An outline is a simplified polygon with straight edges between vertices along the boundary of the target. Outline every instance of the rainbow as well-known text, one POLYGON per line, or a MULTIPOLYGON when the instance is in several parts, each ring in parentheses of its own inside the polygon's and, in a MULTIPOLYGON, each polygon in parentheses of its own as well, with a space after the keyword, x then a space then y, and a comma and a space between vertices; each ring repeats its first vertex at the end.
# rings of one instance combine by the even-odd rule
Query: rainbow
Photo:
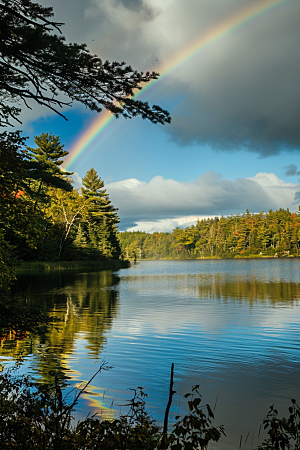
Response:
POLYGON ((98 116, 92 122, 84 131, 77 141, 75 143, 64 160, 62 167, 62 169, 68 171, 72 165, 76 162, 82 153, 90 148, 92 144, 96 141, 97 137, 102 134, 106 131, 108 131, 110 126, 112 126, 115 116, 109 112, 110 111, 105 110, 98 116))
MULTIPOLYGON (((254 3, 219 23, 185 47, 170 59, 155 70, 161 74, 160 78, 155 80, 151 80, 144 88, 135 95, 136 98, 153 88, 159 80, 169 75, 181 65, 191 59, 201 51, 220 40, 234 31, 268 11, 292 0, 264 0, 254 3)), ((100 115, 95 118, 89 126, 85 129, 80 137, 70 150, 62 165, 65 170, 69 170, 72 165, 74 165, 82 153, 88 151, 95 142, 109 130, 115 123, 115 118, 109 111, 103 111, 100 115)))

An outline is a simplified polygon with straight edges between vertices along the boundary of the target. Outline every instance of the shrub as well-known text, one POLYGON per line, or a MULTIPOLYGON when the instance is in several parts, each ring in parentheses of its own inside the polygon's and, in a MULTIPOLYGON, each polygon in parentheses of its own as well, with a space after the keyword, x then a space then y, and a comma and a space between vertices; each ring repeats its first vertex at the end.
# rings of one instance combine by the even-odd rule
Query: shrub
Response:
MULTIPOLYGON (((145 409, 145 394, 142 387, 132 390, 134 396, 127 405, 128 413, 113 420, 103 420, 94 415, 76 423, 72 415, 80 396, 98 373, 109 368, 104 361, 96 373, 83 388, 73 390, 74 400, 69 404, 63 394, 60 382, 56 374, 52 384, 43 384, 32 381, 29 377, 19 377, 15 368, 3 372, 0 376, 0 448, 6 450, 152 450, 206 450, 210 441, 217 441, 225 434, 223 426, 212 426, 214 415, 209 405, 200 406, 201 398, 198 386, 194 386, 191 393, 187 394, 189 412, 182 418, 176 417, 177 422, 173 426, 173 431, 169 434, 158 426, 145 409)), ((279 418, 277 410, 272 405, 263 423, 268 436, 256 450, 300 450, 300 408, 293 399, 288 418, 279 418)), ((169 400, 175 392, 171 388, 169 400)))

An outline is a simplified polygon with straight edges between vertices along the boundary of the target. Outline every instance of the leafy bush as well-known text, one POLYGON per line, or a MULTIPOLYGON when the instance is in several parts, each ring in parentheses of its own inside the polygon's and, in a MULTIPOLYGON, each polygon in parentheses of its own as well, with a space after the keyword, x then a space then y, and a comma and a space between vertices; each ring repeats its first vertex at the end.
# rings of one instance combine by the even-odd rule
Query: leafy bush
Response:
POLYGON ((72 415, 80 396, 98 372, 109 369, 104 362, 98 371, 82 389, 74 391, 74 398, 70 405, 63 396, 59 380, 55 375, 53 385, 40 384, 31 380, 27 377, 19 377, 14 369, 3 372, 0 378, 0 449, 41 450, 69 450, 116 449, 134 449, 149 450, 155 448, 159 438, 159 428, 145 410, 145 395, 142 388, 135 389, 132 400, 128 404, 129 410, 127 414, 113 421, 101 420, 95 416, 89 417, 76 424, 72 415))
POLYGON ((268 436, 258 448, 257 450, 300 450, 300 409, 295 399, 291 399, 292 404, 289 408, 289 418, 279 418, 277 409, 274 408, 272 404, 269 411, 263 422, 264 427, 267 431, 268 436))
MULTIPOLYGON (((204 450, 212 440, 216 442, 225 434, 223 426, 212 426, 213 413, 209 405, 200 406, 201 398, 198 386, 194 386, 191 393, 187 393, 189 412, 182 418, 176 417, 177 422, 173 426, 173 430, 169 435, 159 427, 145 409, 145 400, 147 396, 141 387, 133 390, 133 397, 127 405, 128 413, 113 420, 102 420, 95 415, 76 423, 72 415, 80 396, 98 373, 109 368, 104 362, 97 372, 83 388, 73 390, 74 398, 70 405, 63 396, 61 385, 56 374, 52 384, 41 384, 33 381, 28 377, 19 377, 15 368, 3 372, 0 376, 0 449, 10 450, 132 450, 204 450)), ((293 399, 288 418, 279 418, 277 410, 272 405, 263 423, 269 437, 256 450, 300 450, 300 408, 293 399)))
POLYGON ((167 449, 180 450, 206 449, 210 441, 218 441, 223 433, 225 437, 225 431, 223 426, 216 427, 212 426, 212 420, 214 417, 213 411, 207 403, 204 407, 200 407, 201 397, 198 384, 192 388, 192 393, 185 394, 184 398, 191 398, 188 402, 189 413, 180 420, 180 416, 176 416, 177 423, 175 423, 173 432, 169 435, 167 449), (194 395, 196 392, 197 396, 194 395))

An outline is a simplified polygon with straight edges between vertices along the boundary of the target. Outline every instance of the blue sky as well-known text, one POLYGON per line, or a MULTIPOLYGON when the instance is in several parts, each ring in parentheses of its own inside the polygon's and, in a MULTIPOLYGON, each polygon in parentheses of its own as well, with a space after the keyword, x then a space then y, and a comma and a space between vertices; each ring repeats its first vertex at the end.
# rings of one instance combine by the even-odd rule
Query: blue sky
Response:
MULTIPOLYGON (((143 97, 151 103, 158 104, 171 112, 173 124, 162 126, 138 119, 127 120, 119 119, 112 130, 98 140, 71 168, 78 183, 88 169, 94 167, 104 181, 113 204, 118 207, 121 220, 120 229, 138 229, 148 231, 170 231, 177 226, 190 225, 199 217, 243 213, 247 208, 252 212, 282 208, 298 209, 300 187, 298 174, 300 142, 300 58, 299 53, 300 31, 299 27, 300 5, 297 0, 289 0, 251 21, 180 66, 173 75, 163 77, 154 90, 143 97)), ((252 1, 230 0, 221 3, 217 0, 167 0, 163 2, 156 0, 72 0, 42 0, 42 5, 53 6, 56 21, 66 22, 62 30, 69 42, 86 42, 91 51, 104 59, 124 60, 139 70, 153 69, 157 60, 166 61, 193 40, 244 7, 256 3, 252 1)), ((66 113, 69 122, 37 106, 23 113, 23 132, 29 137, 28 145, 33 145, 33 137, 44 132, 51 132, 59 137, 68 151, 95 116, 75 103, 66 113)))

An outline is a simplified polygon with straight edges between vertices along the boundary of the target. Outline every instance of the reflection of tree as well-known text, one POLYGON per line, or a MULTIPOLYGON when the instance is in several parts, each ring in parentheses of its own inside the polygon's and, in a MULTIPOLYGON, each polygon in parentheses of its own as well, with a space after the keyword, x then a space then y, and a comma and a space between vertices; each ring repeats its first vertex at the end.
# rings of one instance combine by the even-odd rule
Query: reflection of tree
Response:
POLYGON ((25 341, 7 340, 1 342, 1 355, 16 358, 22 353, 23 357, 33 353, 34 369, 42 379, 49 380, 49 373, 53 370, 58 371, 62 378, 67 378, 69 370, 65 362, 66 356, 74 352, 76 338, 82 333, 87 343, 85 347, 88 353, 94 358, 99 357, 105 343, 105 334, 110 328, 117 311, 118 301, 118 293, 115 287, 119 281, 118 276, 109 271, 87 273, 61 273, 51 274, 42 273, 40 277, 36 275, 27 278, 22 277, 19 286, 19 291, 16 295, 21 292, 26 303, 32 309, 40 309, 47 310, 50 314, 59 318, 60 322, 55 322, 50 326, 44 327, 38 335, 30 334, 25 341))
POLYGON ((268 301, 272 302, 298 300, 300 299, 300 283, 281 281, 270 281, 266 282, 256 278, 254 276, 250 279, 245 277, 246 278, 230 277, 228 274, 220 273, 218 274, 200 276, 201 280, 198 286, 199 296, 201 298, 214 298, 228 300, 243 300, 249 302, 250 304, 263 301, 268 301))

